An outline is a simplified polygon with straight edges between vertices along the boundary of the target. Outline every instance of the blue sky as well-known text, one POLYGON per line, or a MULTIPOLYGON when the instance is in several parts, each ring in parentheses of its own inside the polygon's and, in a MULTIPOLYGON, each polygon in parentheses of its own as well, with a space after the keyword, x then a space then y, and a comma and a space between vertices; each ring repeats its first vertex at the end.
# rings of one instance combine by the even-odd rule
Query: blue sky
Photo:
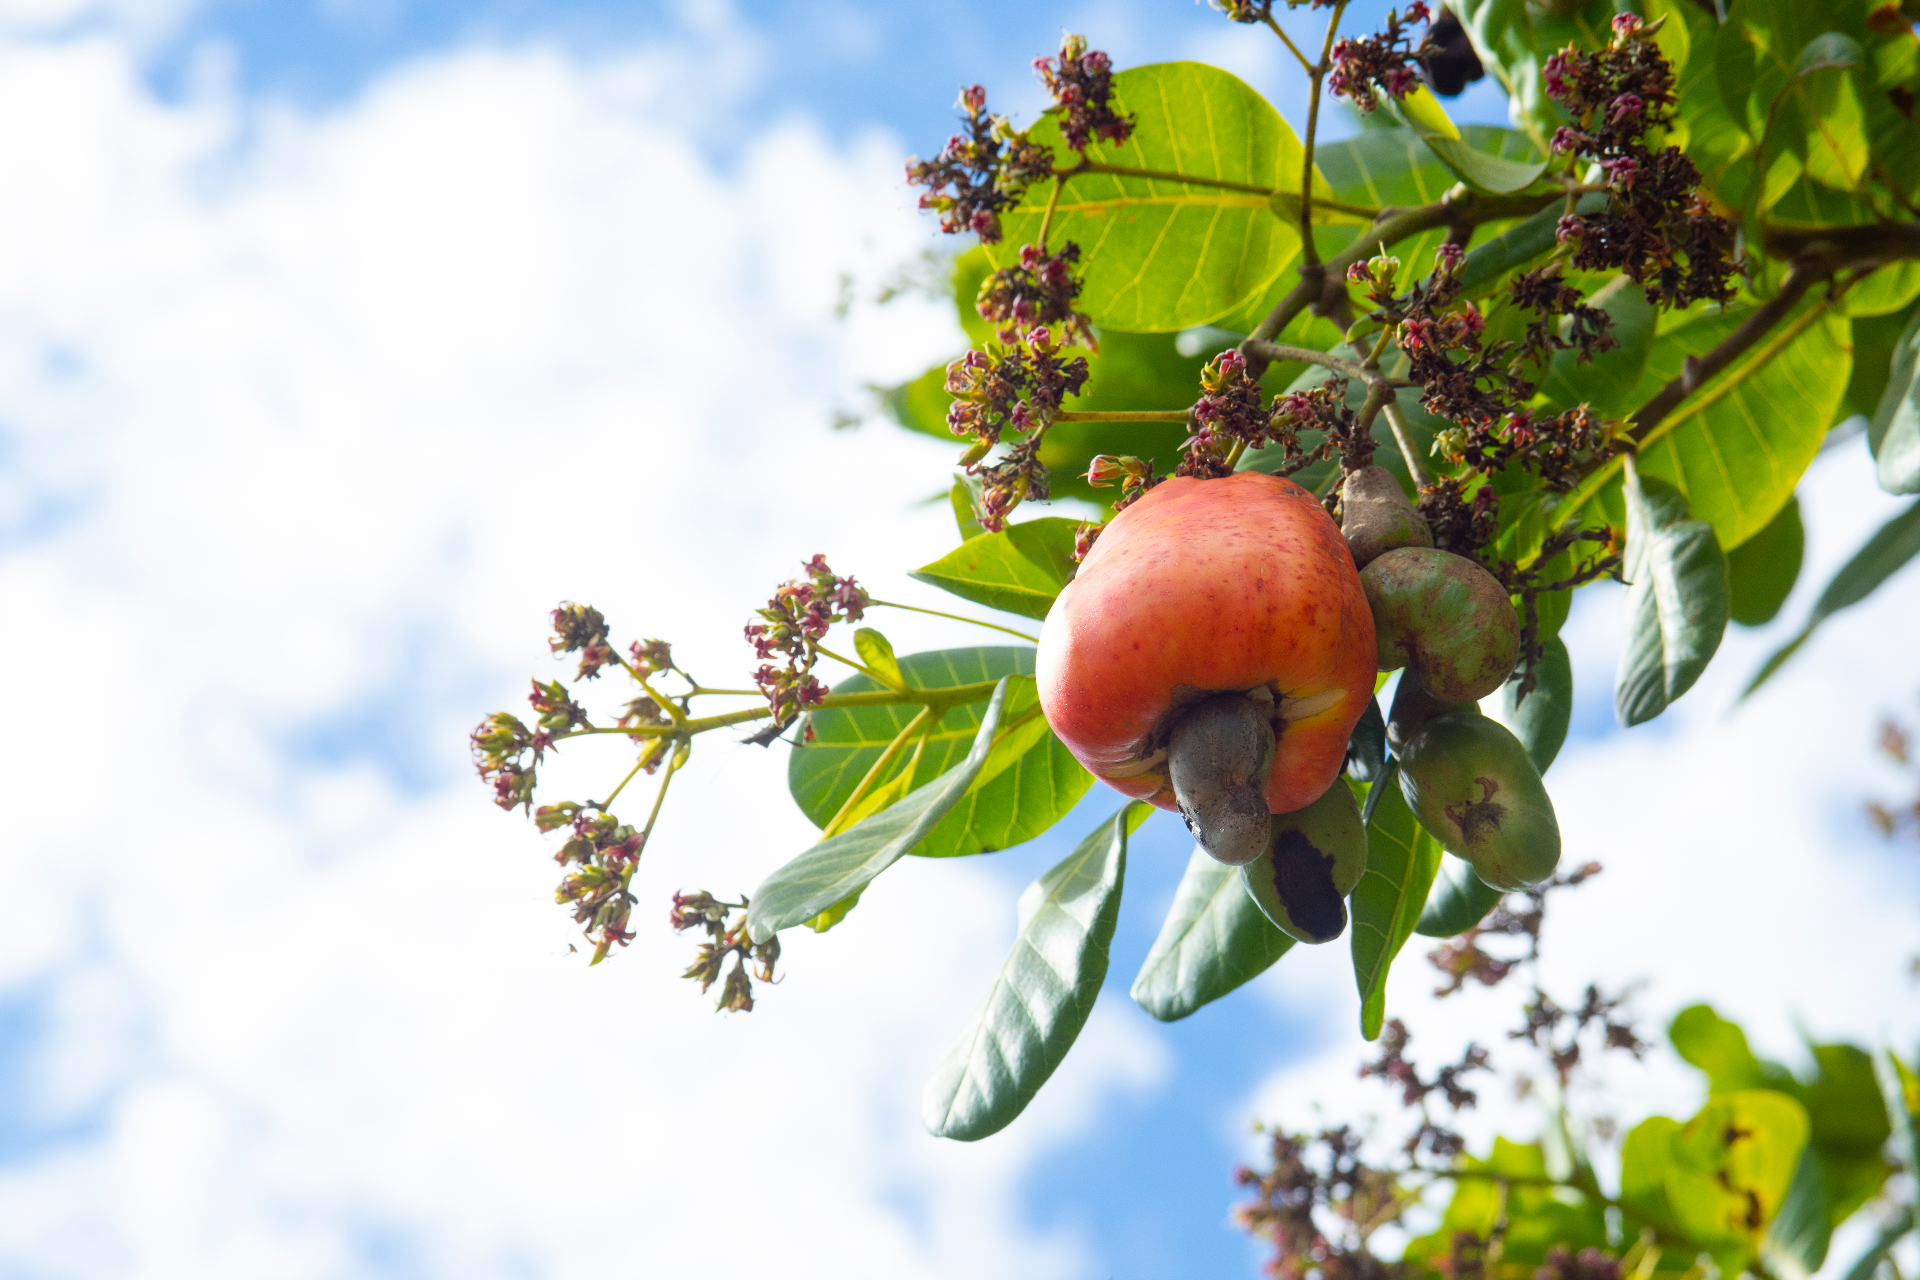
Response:
MULTIPOLYGON (((977 78, 1016 113, 1039 105, 1027 64, 1071 27, 1128 64, 1189 55, 1221 59, 1299 118, 1299 86, 1271 39, 1182 0, 1068 6, 697 6, 0 1, 0 344, 0 642, 18 724, 0 764, 30 803, 8 817, 0 899, 0 1276, 677 1275, 727 1241, 742 1263, 791 1275, 1169 1277, 1252 1274, 1250 1247, 1224 1224, 1251 1119, 1384 1114, 1386 1092, 1352 1078, 1361 1053, 1343 943, 1293 956, 1244 992, 1171 1028, 1151 1023, 1125 996, 1190 849, 1171 818, 1137 837, 1106 995, 1076 1053, 1017 1125, 977 1148, 934 1142, 918 1128, 919 1082, 967 1017, 1012 934, 1014 896, 1115 803, 1096 791, 1058 836, 991 858, 898 867, 833 934, 793 941, 786 979, 751 1017, 715 1018, 676 975, 690 948, 658 922, 672 888, 741 892, 810 839, 770 753, 724 747, 698 756, 649 856, 642 937, 613 964, 588 972, 571 956, 540 839, 487 806, 464 757, 472 721, 548 676, 543 613, 560 597, 595 601, 633 634, 666 634, 703 672, 739 669, 738 619, 815 550, 888 596, 940 604, 903 573, 949 548, 951 524, 918 500, 944 477, 952 451, 881 425, 830 433, 831 411, 950 354, 958 336, 944 304, 912 300, 832 318, 844 271, 862 296, 931 242, 898 178, 902 152, 941 144, 959 83, 977 78), (102 637, 129 660, 76 659, 73 636, 102 637), (744 1213, 726 1195, 753 1178, 777 1190, 744 1213)), ((1917 618, 1910 582, 1832 625, 1768 697, 1736 715, 1731 695, 1777 633, 1730 636, 1725 660, 1666 722, 1621 735, 1607 709, 1618 594, 1594 591, 1568 626, 1579 686, 1575 741, 1551 780, 1574 853, 1617 865, 1567 913, 1562 986, 1644 975, 1656 948, 1676 977, 1644 995, 1652 1018, 1710 995, 1788 1057, 1796 1016, 1828 1035, 1915 1030, 1898 974, 1917 878, 1866 835, 1856 799, 1886 786, 1868 764, 1874 718, 1920 686, 1920 657, 1884 640, 1917 618), (1795 927, 1770 886, 1784 881, 1852 927, 1829 955, 1766 945, 1795 927), (1669 779, 1748 802, 1713 818, 1669 779)), ((1840 449, 1809 480, 1810 573, 1779 627, 1892 506, 1840 449)), ((1397 972, 1391 1000, 1442 1053, 1511 1019, 1500 1000, 1433 1005, 1416 957, 1397 972)), ((1692 1081, 1668 1060, 1617 1081, 1624 1106, 1687 1106, 1692 1081)), ((902 650, 970 642, 941 623, 882 622, 902 650)), ((553 766, 557 785, 599 790, 608 762, 574 753, 553 766)), ((1484 1123, 1526 1133, 1531 1113, 1490 1099, 1484 1123)), ((1496 122, 1503 107, 1483 86, 1456 114, 1496 122)))

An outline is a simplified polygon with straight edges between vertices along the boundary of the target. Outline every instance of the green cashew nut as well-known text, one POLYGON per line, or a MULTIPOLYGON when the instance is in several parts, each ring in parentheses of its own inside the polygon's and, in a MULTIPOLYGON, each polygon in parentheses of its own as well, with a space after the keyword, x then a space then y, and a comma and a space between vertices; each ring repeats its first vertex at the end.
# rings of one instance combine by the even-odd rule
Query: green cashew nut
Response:
POLYGON ((1432 535, 1428 524, 1406 497, 1397 479, 1383 467, 1370 465, 1344 475, 1341 500, 1342 518, 1341 528, 1357 568, 1362 569, 1386 551, 1403 547, 1432 547, 1432 535))
POLYGON ((1561 856, 1560 833, 1549 796, 1523 745, 1506 727, 1465 706, 1427 719, 1406 741, 1401 752, 1400 784, 1404 795, 1421 825, 1452 853, 1468 862, 1483 882, 1496 889, 1517 890, 1537 885, 1551 876, 1561 856))
POLYGON ((1387 672, 1403 666, 1435 697, 1446 702, 1473 703, 1499 689, 1513 669, 1519 649, 1519 621, 1506 589, 1483 568, 1462 556, 1430 548, 1406 547, 1384 552, 1363 571, 1360 578, 1374 617, 1379 669, 1387 672))
POLYGON ((1348 921, 1345 900, 1365 872, 1368 849, 1366 831, 1353 793, 1344 780, 1336 780, 1323 796, 1303 810, 1271 817, 1269 847, 1253 862, 1242 868, 1243 882, 1259 907, 1277 927, 1303 943, 1323 943, 1341 935, 1348 921))

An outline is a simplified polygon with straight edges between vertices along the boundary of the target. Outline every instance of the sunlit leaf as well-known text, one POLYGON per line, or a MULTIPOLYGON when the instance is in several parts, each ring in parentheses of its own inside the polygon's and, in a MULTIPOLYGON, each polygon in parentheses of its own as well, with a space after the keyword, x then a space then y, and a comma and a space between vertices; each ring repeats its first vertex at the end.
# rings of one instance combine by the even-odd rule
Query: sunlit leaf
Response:
POLYGON ((1629 585, 1624 609, 1627 631, 1616 682, 1615 703, 1620 724, 1629 727, 1651 720, 1692 686, 1717 650, 1728 621, 1728 578, 1726 561, 1710 524, 1688 517, 1685 499, 1668 484, 1629 475, 1627 482, 1628 512, 1624 573, 1629 585))
MULTIPOLYGON (((1076 242, 1082 250, 1083 290, 1076 304, 1101 326, 1141 333, 1170 332, 1215 321, 1291 266, 1300 251, 1297 227, 1272 209, 1270 191, 1299 191, 1305 153, 1287 122, 1256 91, 1226 71, 1190 61, 1135 67, 1113 77, 1115 103, 1137 119, 1132 138, 1119 147, 1096 141, 1087 150, 1089 160, 1140 170, 1180 174, 1237 184, 1235 190, 1119 174, 1086 173, 1069 181, 1055 206, 1048 243, 1076 242)), ((1003 241, 988 250, 997 267, 1013 263, 1023 245, 1037 241, 1054 184, 1045 181, 1032 187, 1021 205, 1003 216, 1003 241)), ((1056 166, 1067 167, 1078 159, 1060 140, 1057 117, 1048 116, 1033 128, 1032 138, 1055 148, 1056 166)), ((1316 185, 1316 194, 1332 199, 1331 189, 1316 185)))
POLYGON ((1419 826, 1398 785, 1396 760, 1368 793, 1367 833, 1369 850, 1367 868, 1350 898, 1352 962, 1361 1002, 1361 1027, 1365 1039, 1377 1039, 1384 1023, 1385 982, 1389 968, 1420 919, 1442 856, 1441 845, 1419 826))
POLYGON ((1196 846, 1157 939, 1132 986, 1131 996, 1148 1014, 1161 1021, 1179 1020, 1261 974, 1294 945, 1294 940, 1273 925, 1247 892, 1238 868, 1223 864, 1196 846))
POLYGON ((1123 808, 1024 892, 1019 902, 1019 934, 982 1007, 937 1068, 924 1091, 922 1109, 925 1126, 936 1135, 969 1142, 1000 1131, 1022 1111, 1061 1062, 1090 1015, 1108 966, 1110 944, 1121 899, 1128 833, 1150 807, 1138 803, 1123 808))
POLYGON ((1521 190, 1540 177, 1546 167, 1545 159, 1514 160, 1476 149, 1465 139, 1429 88, 1420 83, 1403 99, 1398 100, 1381 90, 1378 100, 1407 127, 1413 130, 1453 174, 1473 190, 1489 194, 1505 194, 1521 190))
POLYGON ((1869 444, 1876 463, 1876 476, 1881 487, 1891 493, 1905 494, 1920 492, 1920 369, 1920 308, 1915 311, 1892 353, 1886 382, 1869 427, 1869 444))
POLYGON ((1789 501, 1766 527, 1727 555, 1731 620, 1749 628, 1766 624, 1777 615, 1797 580, 1804 552, 1804 528, 1796 498, 1789 501))
POLYGON ((1504 892, 1485 884, 1464 860, 1447 853, 1442 860, 1414 932, 1428 937, 1454 937, 1476 926, 1505 896, 1504 892))
POLYGON ((972 784, 985 763, 1006 702, 1008 682, 1004 677, 990 700, 968 754, 959 765, 884 810, 840 834, 822 841, 772 873, 753 893, 747 922, 752 937, 757 943, 841 903, 914 848, 935 827, 972 784))
POLYGON ((1055 598, 1070 579, 1075 567, 1072 557, 1079 521, 1048 517, 1009 526, 1005 531, 978 535, 939 560, 911 572, 909 576, 978 604, 1035 619, 1044 619, 1055 598))

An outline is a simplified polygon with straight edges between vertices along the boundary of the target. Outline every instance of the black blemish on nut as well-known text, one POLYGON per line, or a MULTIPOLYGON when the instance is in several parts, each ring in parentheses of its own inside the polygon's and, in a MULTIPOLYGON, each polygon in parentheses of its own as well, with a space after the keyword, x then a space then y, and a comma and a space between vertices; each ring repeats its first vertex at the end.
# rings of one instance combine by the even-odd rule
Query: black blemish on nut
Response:
POLYGON ((1317 939, 1329 939, 1339 934, 1345 925, 1344 907, 1333 882, 1334 858, 1319 849, 1304 835, 1295 829, 1281 833, 1272 847, 1273 888, 1294 924, 1317 939))

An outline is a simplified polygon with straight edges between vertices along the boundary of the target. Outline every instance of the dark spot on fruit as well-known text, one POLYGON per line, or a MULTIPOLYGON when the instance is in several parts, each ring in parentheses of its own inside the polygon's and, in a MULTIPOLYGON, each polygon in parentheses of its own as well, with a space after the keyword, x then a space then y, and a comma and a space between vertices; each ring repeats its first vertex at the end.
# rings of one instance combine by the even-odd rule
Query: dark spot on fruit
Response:
POLYGON ((1343 904, 1333 882, 1334 858, 1320 850, 1303 834, 1295 829, 1281 832, 1272 849, 1273 880, 1276 893, 1294 924, 1317 939, 1330 939, 1340 932, 1345 923, 1343 904))
POLYGON ((1492 800, 1501 788, 1496 780, 1482 776, 1474 779, 1483 788, 1483 795, 1479 801, 1469 801, 1459 805, 1446 806, 1444 813, 1459 827, 1463 840, 1471 844, 1481 832, 1489 829, 1498 830, 1505 811, 1504 806, 1492 800))

